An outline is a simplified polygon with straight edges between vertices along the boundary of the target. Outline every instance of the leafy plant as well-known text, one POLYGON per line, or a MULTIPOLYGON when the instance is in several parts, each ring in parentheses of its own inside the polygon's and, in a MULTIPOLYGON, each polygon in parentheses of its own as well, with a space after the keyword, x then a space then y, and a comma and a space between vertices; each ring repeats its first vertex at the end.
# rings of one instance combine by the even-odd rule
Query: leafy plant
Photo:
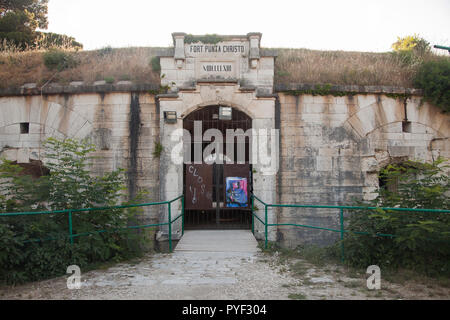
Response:
POLYGON ((151 66, 153 71, 155 72, 159 72, 161 71, 160 58, 161 57, 156 56, 151 58, 150 63, 151 66))
POLYGON ((157 141, 155 141, 154 145, 154 149, 153 154, 152 152, 154 158, 158 158, 161 156, 161 152, 162 154, 164 148, 163 147, 161 143, 157 141))
POLYGON ((391 45, 394 51, 394 55, 406 66, 410 66, 414 67, 421 64, 424 60, 431 52, 431 48, 429 42, 415 34, 401 38, 399 36, 396 42, 391 45))
POLYGON ((107 84, 113 84, 115 80, 114 77, 105 77, 104 79, 107 84))
POLYGON ((51 49, 46 52, 43 55, 44 64, 48 69, 61 71, 65 69, 73 68, 78 64, 74 57, 70 54, 64 51, 57 49, 51 49))
POLYGON ((104 47, 98 50, 98 55, 102 57, 105 56, 106 56, 112 53, 113 52, 113 48, 111 46, 107 46, 105 47, 104 47))
MULTIPOLYGON (((76 264, 85 269, 102 262, 117 261, 141 254, 143 249, 141 245, 143 237, 147 236, 147 232, 135 232, 127 229, 128 223, 135 223, 136 217, 143 210, 138 208, 87 211, 83 212, 72 212, 72 234, 81 235, 73 238, 73 244, 69 241, 68 213, 56 213, 40 215, 5 216, 0 218, 0 281, 12 284, 27 281, 32 281, 64 274, 68 265, 76 264)), ((102 176, 92 176, 88 168, 93 158, 90 154, 96 149, 85 140, 79 141, 68 139, 62 141, 51 138, 45 142, 47 166, 50 170, 50 175, 35 179, 23 174, 21 167, 8 161, 4 160, 0 166, 0 178, 3 182, 0 187, 0 212, 12 212, 75 209, 117 205, 124 190, 125 180, 122 169, 107 173, 102 176)))
POLYGON ((450 111, 450 58, 444 58, 424 63, 419 69, 414 80, 415 85, 423 90, 425 99, 431 103, 441 108, 445 113, 450 111))
MULTIPOLYGON (((349 224, 347 229, 356 232, 368 232, 368 235, 349 233, 344 240, 346 262, 354 266, 363 267, 373 264, 383 267, 411 269, 431 275, 445 274, 450 276, 450 215, 446 213, 429 213, 417 211, 409 212, 377 209, 379 210, 362 210, 350 213, 349 224), (381 234, 394 236, 381 236, 381 234)), ((450 203, 448 196, 450 189, 450 179, 446 171, 449 167, 444 164, 445 160, 441 158, 432 163, 425 163, 417 161, 407 161, 400 164, 390 165, 380 172, 384 184, 378 191, 378 197, 367 203, 359 203, 358 206, 399 207, 422 209, 449 209, 450 203)))
POLYGON ((200 42, 206 44, 216 44, 222 41, 223 41, 223 37, 220 36, 216 34, 209 34, 201 36, 197 36, 190 34, 189 34, 185 36, 184 41, 187 44, 200 42))

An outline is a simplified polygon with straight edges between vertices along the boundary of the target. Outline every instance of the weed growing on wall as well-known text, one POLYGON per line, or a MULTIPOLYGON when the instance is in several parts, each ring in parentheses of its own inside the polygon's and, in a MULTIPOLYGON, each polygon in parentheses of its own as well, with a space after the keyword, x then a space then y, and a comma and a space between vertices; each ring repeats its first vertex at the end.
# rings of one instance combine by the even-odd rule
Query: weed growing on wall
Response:
POLYGON ((200 42, 206 44, 216 44, 222 41, 223 41, 223 37, 220 36, 216 34, 209 34, 201 36, 196 36, 191 34, 187 34, 184 39, 184 43, 188 44, 200 42))
POLYGON ((159 158, 161 155, 164 149, 161 143, 157 141, 155 141, 154 148, 154 150, 152 154, 154 158, 159 158))

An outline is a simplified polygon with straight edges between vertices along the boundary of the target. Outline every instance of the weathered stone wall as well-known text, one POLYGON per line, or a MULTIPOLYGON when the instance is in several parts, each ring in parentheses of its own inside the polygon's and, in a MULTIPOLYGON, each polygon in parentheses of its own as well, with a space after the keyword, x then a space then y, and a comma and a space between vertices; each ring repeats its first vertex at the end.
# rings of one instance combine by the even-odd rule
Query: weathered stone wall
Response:
MULTIPOLYGON (((275 177, 261 175, 255 170, 255 194, 268 203, 326 205, 351 204, 353 198, 371 199, 378 184, 378 171, 389 163, 410 159, 433 160, 440 156, 450 158, 449 132, 450 117, 441 113, 439 109, 426 103, 420 106, 421 97, 416 95, 394 98, 382 93, 350 94, 346 96, 316 96, 305 94, 296 96, 280 92, 273 108, 275 94, 261 97, 254 91, 237 90, 235 84, 221 85, 203 84, 193 91, 181 91, 175 95, 162 95, 159 100, 145 90, 95 90, 91 88, 68 91, 18 93, 0 97, 0 157, 24 163, 34 160, 45 160, 40 143, 49 137, 90 138, 98 149, 92 171, 96 175, 121 167, 127 170, 129 195, 135 194, 140 190, 148 190, 148 201, 162 201, 161 194, 177 196, 182 189, 180 171, 168 172, 171 143, 169 137, 170 129, 181 126, 181 119, 196 108, 220 102, 244 110, 253 118, 255 128, 271 127, 280 128, 279 171, 275 177), (162 110, 178 110, 179 122, 160 131, 163 120, 162 110), (161 141, 164 147, 161 163, 152 156, 155 141, 161 141), (29 134, 20 134, 20 123, 29 123, 29 134)), ((339 226, 339 210, 309 209, 286 209, 269 210, 270 222, 304 224, 334 228, 339 226)), ((309 242, 326 245, 339 237, 337 233, 293 227, 270 227, 270 240, 277 240, 288 247, 309 242)), ((150 207, 143 217, 146 222, 161 222, 165 217, 157 207, 150 207)), ((258 237, 262 237, 263 227, 257 222, 256 229, 258 237)), ((265 213, 261 209, 257 214, 262 218, 265 213)), ((174 204, 174 212, 179 207, 174 204)))
MULTIPOLYGON (((154 142, 159 140, 159 116, 153 95, 147 93, 127 92, 100 92, 98 93, 68 93, 22 96, 8 96, 0 97, 0 156, 21 163, 27 163, 31 160, 41 160, 46 163, 41 143, 48 137, 63 138, 89 138, 97 147, 96 158, 91 169, 94 174, 102 174, 118 168, 123 168, 127 171, 128 181, 128 193, 125 198, 135 195, 140 190, 148 191, 147 201, 159 201, 159 159, 153 159, 154 142), (29 134, 21 134, 20 128, 20 123, 29 123, 29 134)), ((157 208, 152 207, 148 209, 143 218, 144 221, 157 221, 157 208)))
MULTIPOLYGON (((448 158, 450 154, 448 139, 449 135, 449 116, 443 114, 435 107, 426 103, 420 107, 420 97, 404 98, 391 98, 383 94, 355 94, 341 97, 304 95, 295 96, 279 93, 281 138, 280 153, 280 169, 278 175, 278 203, 288 204, 335 205, 351 204, 353 198, 373 198, 375 190, 378 186, 378 173, 381 168, 392 162, 407 159, 417 159, 431 161, 440 155, 448 158)), ((339 209, 298 209, 285 208, 278 211, 278 223, 294 223, 339 229, 339 209)), ((278 227, 278 240, 289 247, 304 243, 327 244, 338 238, 339 234, 327 231, 289 227, 278 227)))

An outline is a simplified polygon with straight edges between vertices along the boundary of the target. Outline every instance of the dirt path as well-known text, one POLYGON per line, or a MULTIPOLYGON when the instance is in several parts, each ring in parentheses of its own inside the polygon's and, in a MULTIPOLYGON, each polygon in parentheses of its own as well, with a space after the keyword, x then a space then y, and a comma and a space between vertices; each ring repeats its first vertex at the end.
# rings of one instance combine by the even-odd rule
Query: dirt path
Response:
POLYGON ((382 280, 382 290, 367 290, 364 274, 350 274, 338 266, 316 267, 302 260, 292 260, 282 264, 276 255, 266 255, 260 252, 250 255, 246 253, 176 252, 172 254, 155 254, 146 256, 136 263, 125 263, 116 265, 105 270, 99 270, 82 273, 82 287, 78 290, 68 290, 66 284, 68 276, 24 285, 12 288, 6 287, 0 288, 0 299, 145 299, 156 300, 203 299, 248 299, 252 300, 269 299, 424 299, 450 299, 450 289, 432 284, 421 284, 410 282, 403 284, 393 284, 382 280))

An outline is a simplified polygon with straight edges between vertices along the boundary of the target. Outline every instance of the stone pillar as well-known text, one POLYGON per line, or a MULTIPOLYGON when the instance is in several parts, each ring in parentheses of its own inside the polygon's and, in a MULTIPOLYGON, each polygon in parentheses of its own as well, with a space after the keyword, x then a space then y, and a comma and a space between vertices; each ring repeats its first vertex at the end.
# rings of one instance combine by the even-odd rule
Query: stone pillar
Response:
MULTIPOLYGON (((159 95, 158 97, 160 100, 160 142, 163 148, 163 151, 160 158, 160 169, 159 173, 160 181, 160 189, 161 201, 169 201, 183 194, 183 163, 178 161, 172 154, 180 144, 182 148, 182 137, 183 121, 180 117, 179 108, 176 107, 179 103, 176 98, 176 94, 159 95), (166 123, 164 119, 164 111, 177 111, 177 123, 166 123)), ((172 239, 177 241, 181 236, 181 218, 172 224, 172 239)), ((181 200, 171 203, 171 218, 172 220, 181 214, 181 200)), ((168 222, 168 205, 164 205, 160 207, 160 216, 159 223, 163 223, 168 222)), ((158 240, 168 240, 168 225, 161 227, 157 235, 158 240)), ((182 157, 182 152, 179 153, 182 157)))
POLYGON ((257 68, 260 57, 260 42, 262 34, 260 33, 248 33, 247 35, 250 42, 249 61, 250 68, 254 68, 253 69, 257 68))
POLYGON ((173 33, 172 35, 174 43, 175 50, 174 57, 176 65, 178 69, 181 69, 185 60, 185 52, 184 39, 186 35, 185 33, 173 33))

